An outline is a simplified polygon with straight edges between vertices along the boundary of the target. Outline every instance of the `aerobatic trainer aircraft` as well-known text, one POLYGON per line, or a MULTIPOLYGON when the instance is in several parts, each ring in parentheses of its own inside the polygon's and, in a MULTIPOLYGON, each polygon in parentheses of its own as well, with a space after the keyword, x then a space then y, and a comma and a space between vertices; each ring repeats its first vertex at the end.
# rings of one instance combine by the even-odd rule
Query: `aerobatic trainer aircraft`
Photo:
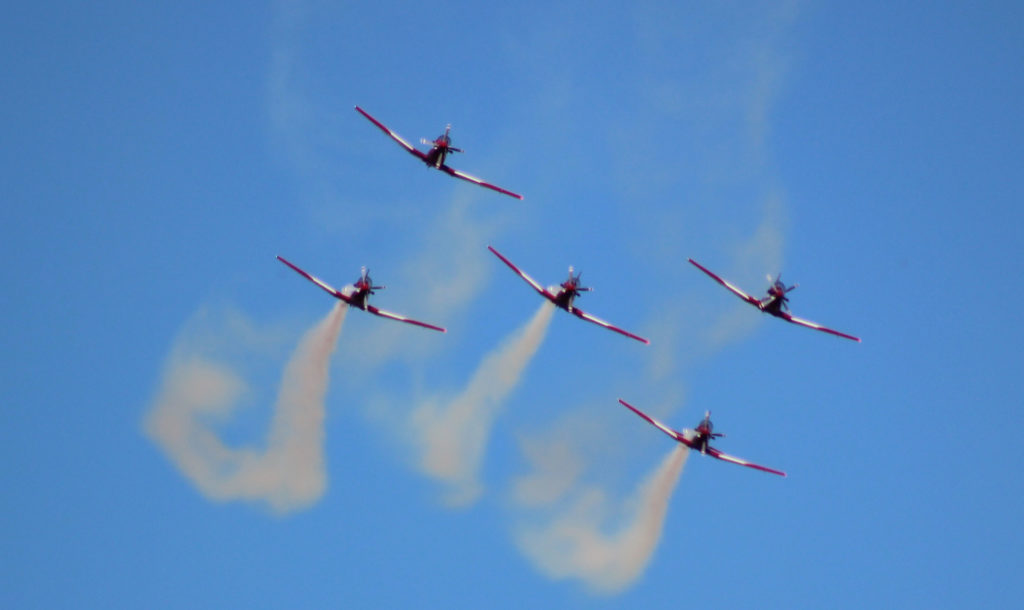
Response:
POLYGON ((764 299, 759 299, 746 293, 707 269, 691 258, 689 262, 745 301, 762 311, 791 323, 832 334, 841 337, 861 342, 860 338, 794 316, 788 312, 788 298, 786 294, 796 288, 798 284, 788 287, 781 282, 781 274, 773 281, 770 276, 768 278, 771 284, 764 299))
POLYGON ((605 321, 588 314, 574 306, 574 300, 580 292, 587 292, 592 288, 580 286, 580 277, 581 273, 574 275, 573 266, 569 267, 569 278, 557 286, 551 286, 546 289, 520 269, 491 246, 487 247, 493 253, 544 297, 560 308, 580 318, 644 343, 649 344, 649 340, 612 325, 605 321))
POLYGON ((785 472, 777 470, 757 464, 723 453, 709 444, 712 439, 723 437, 725 434, 713 432, 713 425, 710 419, 710 412, 707 410, 704 417, 695 430, 687 429, 676 431, 669 428, 620 398, 619 402, 656 427, 660 429, 674 439, 690 448, 717 459, 785 477, 785 472))
POLYGON ((430 150, 423 152, 415 148, 396 133, 358 106, 355 109, 410 153, 418 158, 430 167, 441 170, 452 176, 493 190, 519 199, 523 199, 522 195, 512 192, 483 180, 450 167, 445 162, 448 154, 463 151, 452 146, 449 134, 451 125, 447 126, 444 133, 432 141, 421 139, 421 143, 431 146, 430 150))
POLYGON ((366 266, 362 267, 359 279, 352 285, 344 286, 342 290, 337 290, 321 280, 303 270, 278 254, 277 259, 333 296, 352 306, 375 315, 443 332, 447 332, 445 328, 425 323, 397 314, 379 309, 369 303, 369 297, 377 290, 385 289, 385 286, 374 286, 366 266))

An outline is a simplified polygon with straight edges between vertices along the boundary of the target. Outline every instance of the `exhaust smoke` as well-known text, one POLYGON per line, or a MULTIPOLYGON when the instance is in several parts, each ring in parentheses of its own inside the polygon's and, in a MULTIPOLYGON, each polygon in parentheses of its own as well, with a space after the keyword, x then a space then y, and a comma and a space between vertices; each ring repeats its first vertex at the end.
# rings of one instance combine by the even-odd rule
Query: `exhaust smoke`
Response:
POLYGON ((215 501, 244 500, 266 503, 275 512, 284 513, 306 507, 320 498, 327 487, 324 460, 324 398, 328 383, 328 366, 348 308, 340 301, 328 315, 302 337, 284 370, 264 450, 228 447, 210 427, 210 415, 226 417, 235 409, 248 386, 232 368, 204 356, 185 338, 179 338, 164 375, 162 387, 144 422, 145 432, 204 495, 215 501))

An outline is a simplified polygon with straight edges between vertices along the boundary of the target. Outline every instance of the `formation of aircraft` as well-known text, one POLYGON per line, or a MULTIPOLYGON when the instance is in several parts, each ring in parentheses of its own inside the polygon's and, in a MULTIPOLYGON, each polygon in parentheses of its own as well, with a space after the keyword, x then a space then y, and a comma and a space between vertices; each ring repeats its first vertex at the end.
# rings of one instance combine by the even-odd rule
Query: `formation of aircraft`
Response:
POLYGON ((664 432, 678 442, 705 455, 724 461, 785 477, 785 472, 754 463, 722 452, 709 444, 714 439, 722 437, 725 434, 713 432, 713 425, 710 418, 710 412, 706 411, 703 420, 697 425, 696 429, 685 429, 678 431, 672 429, 620 398, 619 402, 650 423, 664 432))
POLYGON ((391 312, 379 309, 369 303, 370 296, 378 290, 382 290, 386 286, 374 286, 366 266, 362 267, 360 276, 354 284, 345 286, 340 290, 336 289, 282 257, 278 254, 277 259, 333 296, 343 301, 349 305, 378 316, 442 332, 446 332, 445 328, 419 321, 391 312))
MULTIPOLYGON (((570 266, 567 279, 560 284, 545 288, 491 246, 487 246, 489 250, 517 274, 542 296, 556 306, 582 319, 646 344, 650 341, 593 316, 575 306, 575 300, 581 293, 593 290, 581 284, 581 275, 570 266)), ((690 258, 689 262, 746 302, 763 312, 792 323, 860 342, 859 338, 789 314, 788 295, 798 285, 786 286, 778 275, 774 280, 769 276, 770 285, 764 298, 760 299, 748 294, 690 258)), ((720 460, 785 477, 785 472, 754 463, 722 452, 711 444, 713 440, 723 437, 721 433, 714 432, 709 410, 695 429, 673 430, 621 398, 619 402, 645 420, 688 448, 720 460)), ((357 105, 356 110, 406 150, 430 167, 440 170, 452 176, 519 199, 520 195, 450 167, 446 162, 449 154, 463 152, 452 145, 449 124, 442 135, 433 140, 420 140, 430 148, 425 152, 416 148, 357 105)), ((445 328, 416 320, 377 308, 369 303, 370 296, 385 287, 374 285, 366 267, 362 268, 360 276, 354 284, 345 286, 339 291, 282 257, 277 256, 280 261, 333 296, 352 306, 378 316, 446 333, 445 328)))
POLYGON ((463 152, 462 150, 451 145, 450 131, 451 125, 446 126, 445 132, 432 141, 422 139, 421 143, 429 145, 430 149, 426 153, 417 149, 392 130, 357 105, 356 110, 394 140, 408 152, 421 160, 428 166, 442 171, 452 176, 516 198, 522 200, 522 195, 515 193, 471 175, 452 168, 445 163, 449 154, 463 152))
POLYGON ((567 279, 559 285, 545 288, 520 269, 504 256, 491 246, 487 248, 522 278, 539 293, 558 307, 578 317, 646 344, 650 343, 648 339, 639 336, 586 313, 573 304, 579 293, 591 291, 591 288, 581 286, 580 281, 581 272, 574 275, 574 269, 570 265, 567 279))
POLYGON ((762 311, 791 323, 828 333, 841 337, 860 342, 860 338, 841 332, 807 320, 796 317, 789 313, 787 293, 797 288, 797 284, 787 287, 781 280, 781 274, 773 281, 769 275, 770 284, 765 298, 759 299, 746 293, 740 289, 709 270, 691 258, 689 262, 745 301, 762 311))

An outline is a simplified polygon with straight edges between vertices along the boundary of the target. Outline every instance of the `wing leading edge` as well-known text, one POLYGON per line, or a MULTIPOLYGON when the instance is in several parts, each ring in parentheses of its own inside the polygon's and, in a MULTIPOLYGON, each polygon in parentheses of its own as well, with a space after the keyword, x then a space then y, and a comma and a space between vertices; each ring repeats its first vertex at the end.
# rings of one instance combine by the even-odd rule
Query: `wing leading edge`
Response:
POLYGON ((788 476, 785 472, 754 463, 737 457, 726 454, 713 447, 708 447, 707 454, 720 460, 766 472, 778 475, 784 477, 788 476))
POLYGON ((624 400, 620 398, 619 401, 622 405, 630 409, 636 414, 664 432, 675 440, 689 447, 690 447, 690 443, 685 438, 682 433, 671 429, 652 417, 648 415, 624 400))
POLYGON ((355 105, 356 110, 404 148, 410 153, 426 162, 426 155, 417 149, 392 130, 376 119, 360 107, 355 105))
POLYGON ((861 338, 841 332, 811 321, 795 317, 786 312, 781 312, 776 316, 791 323, 803 326, 812 329, 824 332, 852 340, 857 342, 861 342, 861 338))
POLYGON ((539 293, 553 303, 556 301, 555 296, 550 293, 531 277, 515 265, 492 246, 488 245, 488 249, 539 293))
POLYGON ((709 270, 690 257, 688 261, 716 281, 745 301, 761 310, 760 300, 746 293, 740 289, 709 270))
POLYGON ((606 321, 591 315, 573 306, 571 313, 584 320, 598 325, 648 345, 651 342, 647 339, 615 326, 606 321))
POLYGON ((372 314, 382 317, 410 324, 446 333, 446 328, 430 324, 391 312, 383 310, 371 305, 367 305, 366 311, 372 314))
POLYGON ((445 164, 440 167, 441 170, 452 176, 478 185, 515 198, 522 200, 524 196, 487 182, 479 178, 452 168, 445 164))
POLYGON ((305 271, 281 256, 277 255, 277 259, 333 296, 342 300, 347 303, 350 303, 349 298, 344 295, 341 291, 337 290, 321 280, 305 271))

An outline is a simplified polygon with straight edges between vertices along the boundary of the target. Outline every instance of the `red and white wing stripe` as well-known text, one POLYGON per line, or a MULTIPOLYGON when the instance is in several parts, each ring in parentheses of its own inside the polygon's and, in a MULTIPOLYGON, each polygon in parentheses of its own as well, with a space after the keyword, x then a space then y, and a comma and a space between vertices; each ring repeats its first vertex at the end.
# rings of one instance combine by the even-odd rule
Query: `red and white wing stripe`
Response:
POLYGON ((689 257, 688 261, 716 281, 738 296, 745 301, 759 308, 760 310, 760 300, 746 293, 737 287, 717 275, 701 265, 693 259, 689 257))
POLYGON ((318 278, 308 273, 286 259, 279 255, 276 258, 288 266, 301 275, 314 283, 333 296, 348 302, 348 299, 342 292, 335 289, 318 278))
POLYGON ((550 301, 555 302, 555 296, 545 290, 541 285, 511 262, 494 248, 488 244, 488 249, 529 284, 539 293, 550 301))
POLYGON ((478 185, 513 197, 522 200, 523 196, 482 180, 481 179, 453 168, 447 165, 442 165, 440 169, 455 177, 478 185))
POLYGON ((446 332, 445 328, 415 320, 399 314, 379 309, 372 305, 368 305, 366 310, 370 313, 379 316, 406 323, 442 332, 446 332))
POLYGON ((650 344, 649 340, 634 334, 621 328, 615 326, 605 321, 591 315, 573 306, 572 311, 573 314, 582 319, 596 324, 646 344, 650 344))
POLYGON ((387 127, 368 113, 358 106, 354 106, 356 110, 380 129, 404 148, 410 153, 422 159, 425 159, 425 154, 418 150, 396 133, 387 127))
POLYGON ((832 334, 844 338, 850 339, 857 342, 861 342, 860 338, 838 331, 810 321, 795 317, 787 313, 783 312, 777 315, 781 318, 789 322, 809 328, 832 334))
POLYGON ((652 417, 641 411, 637 408, 620 398, 619 402, 650 423, 664 432, 675 440, 689 446, 689 444, 682 433, 673 430, 652 417))
POLYGON ((787 476, 785 472, 774 469, 723 453, 717 449, 712 447, 707 447, 707 454, 715 458, 725 461, 785 477, 787 476))

